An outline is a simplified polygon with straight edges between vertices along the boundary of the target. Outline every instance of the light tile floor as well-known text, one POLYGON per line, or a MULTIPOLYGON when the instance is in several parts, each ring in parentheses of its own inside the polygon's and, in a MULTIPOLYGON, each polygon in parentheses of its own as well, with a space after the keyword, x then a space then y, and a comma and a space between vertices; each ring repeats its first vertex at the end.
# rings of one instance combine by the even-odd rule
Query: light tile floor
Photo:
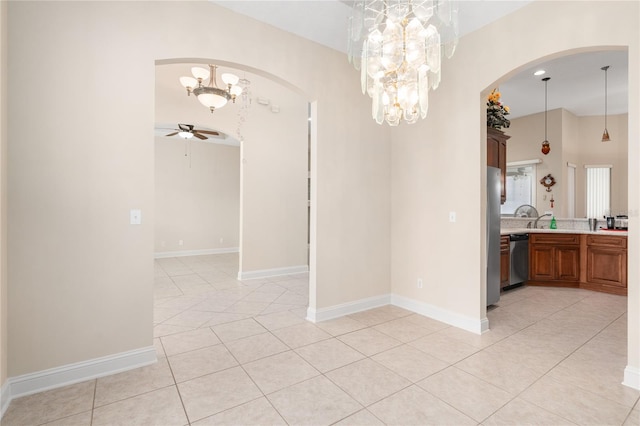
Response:
POLYGON ((481 337, 390 305, 314 325, 304 320, 308 295, 308 278, 305 274, 240 282, 234 279, 239 263, 235 254, 157 260, 155 292, 155 345, 160 361, 147 367, 13 400, 1 425, 201 425, 218 424, 241 425, 329 425, 430 425, 519 425, 523 424, 640 425, 640 393, 620 384, 626 361, 626 298, 576 289, 525 287, 504 293, 499 304, 488 312, 492 330, 481 337))

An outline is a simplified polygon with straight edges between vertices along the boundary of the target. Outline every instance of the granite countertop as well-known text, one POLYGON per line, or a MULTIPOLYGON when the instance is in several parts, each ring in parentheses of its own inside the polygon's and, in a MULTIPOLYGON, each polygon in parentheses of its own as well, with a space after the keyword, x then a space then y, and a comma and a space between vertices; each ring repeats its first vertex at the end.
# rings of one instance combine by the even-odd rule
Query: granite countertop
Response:
POLYGON ((601 228, 596 231, 585 230, 579 229, 551 229, 545 228, 541 229, 521 228, 501 228, 501 235, 517 234, 530 233, 554 233, 577 234, 590 234, 607 235, 628 236, 628 231, 624 230, 609 230, 605 228, 601 228))

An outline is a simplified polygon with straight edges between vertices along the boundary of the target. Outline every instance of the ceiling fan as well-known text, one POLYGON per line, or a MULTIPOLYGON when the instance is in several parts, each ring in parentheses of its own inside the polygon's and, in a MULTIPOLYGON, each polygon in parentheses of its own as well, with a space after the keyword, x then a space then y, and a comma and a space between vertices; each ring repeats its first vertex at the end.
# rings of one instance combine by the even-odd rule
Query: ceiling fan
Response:
POLYGON ((188 139, 194 136, 202 140, 205 140, 209 138, 205 134, 209 135, 218 136, 221 134, 217 131, 203 130, 194 128, 194 125, 190 124, 178 124, 178 129, 173 129, 177 131, 164 135, 167 137, 178 135, 184 139, 188 139))

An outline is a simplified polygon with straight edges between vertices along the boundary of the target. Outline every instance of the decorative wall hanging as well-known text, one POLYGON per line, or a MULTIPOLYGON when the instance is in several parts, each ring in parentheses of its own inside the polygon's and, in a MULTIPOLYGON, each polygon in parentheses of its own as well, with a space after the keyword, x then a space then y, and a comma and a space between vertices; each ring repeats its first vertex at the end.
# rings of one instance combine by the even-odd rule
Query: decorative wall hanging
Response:
POLYGON ((541 184, 546 187, 546 192, 551 192, 551 187, 555 185, 555 180, 551 174, 548 174, 540 180, 541 184))

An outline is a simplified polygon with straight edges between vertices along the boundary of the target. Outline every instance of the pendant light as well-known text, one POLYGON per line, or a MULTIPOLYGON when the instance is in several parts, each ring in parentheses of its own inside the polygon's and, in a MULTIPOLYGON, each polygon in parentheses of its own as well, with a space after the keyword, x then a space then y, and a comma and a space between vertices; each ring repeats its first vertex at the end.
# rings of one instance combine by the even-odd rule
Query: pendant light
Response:
POLYGON ((547 155, 550 151, 550 144, 547 138, 547 86, 548 82, 550 79, 550 77, 546 77, 541 80, 545 83, 545 111, 544 115, 545 127, 545 135, 544 140, 542 143, 542 147, 541 152, 545 155, 547 155))
POLYGON ((609 68, 609 66, 605 66, 601 68, 605 73, 605 110, 604 108, 605 114, 604 112, 605 126, 604 131, 602 135, 602 142, 608 142, 611 140, 607 129, 607 72, 609 68))

